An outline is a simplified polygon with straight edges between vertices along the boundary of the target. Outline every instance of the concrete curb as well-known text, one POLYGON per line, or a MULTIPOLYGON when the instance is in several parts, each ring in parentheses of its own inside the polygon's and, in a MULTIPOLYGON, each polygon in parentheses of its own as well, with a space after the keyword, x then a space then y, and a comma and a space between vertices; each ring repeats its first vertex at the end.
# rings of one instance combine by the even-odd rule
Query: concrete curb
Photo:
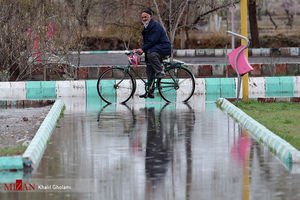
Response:
POLYGON ((7 170, 11 171, 16 170, 22 170, 23 168, 23 164, 22 157, 20 156, 7 156, 5 157, 0 157, 0 170, 7 170))
MULTIPOLYGON (((80 80, 78 81, 34 81, 22 82, 22 87, 13 87, 14 84, 9 84, 12 82, 0 82, 0 88, 6 92, 2 94, 1 98, 6 99, 54 99, 66 97, 79 97, 92 96, 99 97, 96 88, 96 84, 97 80, 80 80)), ((300 90, 300 76, 289 76, 283 77, 249 77, 249 98, 264 98, 268 101, 275 97, 288 98, 294 102, 299 102, 300 90)), ((227 98, 236 98, 237 91, 237 78, 196 78, 196 82, 195 95, 205 95, 207 101, 214 101, 220 97, 227 98)), ((139 85, 137 89, 143 91, 143 85, 139 85)), ((243 95, 241 90, 240 97, 243 95)), ((0 106, 2 104, 0 100, 0 106)))
MULTIPOLYGON (((125 54, 126 50, 108 50, 106 51, 80 51, 80 54, 125 54)), ((70 52, 73 56, 75 53, 75 55, 79 53, 76 51, 72 51, 70 52)))
POLYGON ((34 168, 36 168, 38 165, 47 146, 47 142, 51 136, 52 133, 56 125, 58 119, 61 113, 64 106, 64 102, 61 100, 57 100, 54 104, 46 117, 37 132, 30 144, 24 153, 22 157, 23 159, 23 164, 26 166, 30 166, 34 168))
MULTIPOLYGON (((300 48, 298 47, 283 47, 281 48, 250 48, 249 47, 248 52, 250 56, 270 56, 274 55, 283 56, 289 56, 293 57, 298 56, 300 55, 300 48)), ((222 57, 228 54, 233 49, 176 49, 178 50, 173 50, 173 52, 174 56, 181 57, 198 57, 205 56, 218 57, 222 57)))
MULTIPOLYGON (((47 140, 50 138, 51 134, 55 127, 58 118, 63 108, 64 104, 62 100, 57 100, 54 104, 41 125, 33 139, 22 156, 10 156, 0 157, 0 170, 8 170, 10 171, 21 170, 26 166, 31 166, 32 164, 36 167, 42 156, 47 144, 47 140)), ((1 102, 6 104, 2 104, 6 106, 18 107, 18 105, 24 106, 24 101, 13 101, 1 100, 1 102)), ((47 105, 53 101, 38 100, 37 104, 43 104, 47 105)))
POLYGON ((287 142, 275 134, 259 123, 238 108, 224 98, 218 98, 217 103, 220 107, 220 108, 224 110, 236 120, 237 120, 240 125, 249 132, 253 138, 257 141, 262 143, 269 148, 269 150, 275 154, 280 160, 288 166, 292 163, 300 163, 300 152, 287 142))
POLYGON ((0 100, 0 109, 1 107, 8 108, 16 108, 33 107, 38 107, 51 105, 55 103, 55 100, 0 100))

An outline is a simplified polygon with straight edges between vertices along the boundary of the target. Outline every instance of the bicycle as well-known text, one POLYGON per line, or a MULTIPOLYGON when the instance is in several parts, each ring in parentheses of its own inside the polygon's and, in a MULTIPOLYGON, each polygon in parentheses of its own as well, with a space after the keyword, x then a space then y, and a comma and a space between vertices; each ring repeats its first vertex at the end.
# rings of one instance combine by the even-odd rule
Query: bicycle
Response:
MULTIPOLYGON (((181 63, 171 63, 164 60, 162 62, 162 66, 165 72, 165 76, 161 78, 156 79, 148 85, 147 81, 135 70, 138 64, 137 59, 135 63, 131 62, 125 66, 114 66, 102 72, 98 79, 97 84, 97 90, 99 95, 102 100, 109 104, 113 103, 117 101, 124 104, 133 96, 136 90, 136 76, 144 83, 146 92, 150 91, 151 88, 157 89, 160 95, 165 101, 170 102, 187 102, 191 98, 194 93, 195 87, 195 78, 193 73, 181 63)), ((134 52, 126 53, 129 61, 131 61, 135 55, 137 56, 134 52)))

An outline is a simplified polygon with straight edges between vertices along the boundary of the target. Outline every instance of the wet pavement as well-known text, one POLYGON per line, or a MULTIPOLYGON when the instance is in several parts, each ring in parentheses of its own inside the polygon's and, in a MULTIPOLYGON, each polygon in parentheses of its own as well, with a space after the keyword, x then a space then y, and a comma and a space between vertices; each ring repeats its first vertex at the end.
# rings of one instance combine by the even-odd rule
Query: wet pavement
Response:
POLYGON ((27 174, 23 181, 27 183, 36 183, 39 192, 0 193, 0 199, 101 199, 107 200, 114 199, 120 200, 147 199, 159 200, 190 199, 300 199, 299 185, 300 181, 300 175, 291 172, 291 166, 285 166, 269 152, 267 148, 262 146, 250 138, 247 132, 242 130, 236 122, 216 107, 215 103, 208 103, 202 98, 195 97, 190 104, 138 103, 125 105, 115 104, 106 107, 95 98, 93 106, 79 103, 68 105, 64 116, 52 135, 50 144, 47 148, 38 168, 31 173, 27 174), (54 188, 54 184, 62 187, 60 189, 54 188), (47 189, 47 184, 53 187, 47 189))

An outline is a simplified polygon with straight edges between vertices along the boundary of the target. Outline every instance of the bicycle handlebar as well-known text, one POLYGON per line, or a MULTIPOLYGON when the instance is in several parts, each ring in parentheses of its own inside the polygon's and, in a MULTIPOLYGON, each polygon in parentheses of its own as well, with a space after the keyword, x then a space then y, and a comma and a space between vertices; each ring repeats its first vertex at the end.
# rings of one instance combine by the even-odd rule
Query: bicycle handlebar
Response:
POLYGON ((126 50, 125 53, 127 56, 132 56, 130 55, 136 54, 140 56, 138 53, 137 54, 135 50, 126 50))
POLYGON ((134 53, 132 52, 134 51, 130 51, 126 50, 125 53, 128 57, 129 56, 134 53))

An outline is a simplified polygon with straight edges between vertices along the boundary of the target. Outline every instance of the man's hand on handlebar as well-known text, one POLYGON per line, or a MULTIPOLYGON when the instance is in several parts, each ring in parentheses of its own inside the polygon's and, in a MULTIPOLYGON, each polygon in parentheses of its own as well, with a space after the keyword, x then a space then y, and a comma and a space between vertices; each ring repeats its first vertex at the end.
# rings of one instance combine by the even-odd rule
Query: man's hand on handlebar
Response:
POLYGON ((133 51, 140 55, 143 54, 143 51, 140 47, 139 49, 136 49, 133 51))

